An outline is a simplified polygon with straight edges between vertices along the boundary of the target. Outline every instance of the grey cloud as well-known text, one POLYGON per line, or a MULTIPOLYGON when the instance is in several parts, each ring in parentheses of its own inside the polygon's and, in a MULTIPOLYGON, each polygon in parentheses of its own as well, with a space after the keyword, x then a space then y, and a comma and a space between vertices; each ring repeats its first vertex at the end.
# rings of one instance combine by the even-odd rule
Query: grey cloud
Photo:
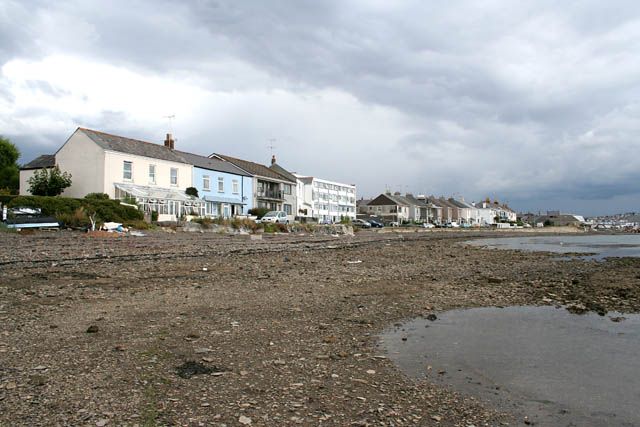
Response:
MULTIPOLYGON (((637 128, 618 130, 619 119, 628 124, 634 114, 620 118, 618 112, 634 105, 640 94, 636 73, 640 60, 636 58, 640 4, 632 1, 616 2, 616 7, 597 1, 558 3, 550 0, 532 3, 459 1, 448 5, 417 1, 402 4, 330 1, 245 1, 193 1, 181 2, 115 2, 107 9, 85 1, 32 2, 33 18, 16 25, 28 12, 21 2, 9 2, 9 11, 0 23, 0 64, 14 58, 61 52, 134 69, 147 75, 180 75, 197 79, 205 88, 224 91, 281 89, 301 94, 332 87, 352 95, 365 105, 384 106, 405 115, 407 132, 388 144, 395 148, 385 161, 396 166, 397 180, 415 186, 438 185, 434 192, 469 192, 478 196, 496 191, 515 200, 530 199, 543 200, 603 198, 633 193, 639 164, 628 160, 624 147, 633 146, 637 128), (237 76, 221 76, 219 67, 242 63, 237 76), (598 129, 598 140, 586 143, 583 137, 590 129, 598 129), (456 172, 455 182, 446 174, 456 172), (488 172, 478 165, 491 165, 488 172)), ((264 127, 248 124, 243 132, 217 128, 218 144, 238 149, 241 137, 240 155, 250 156, 267 137, 264 127)), ((118 133, 147 131, 119 112, 104 112, 96 118, 75 117, 92 126, 118 133)), ((372 192, 382 190, 380 181, 394 179, 371 175, 372 164, 359 164, 355 157, 354 171, 366 184, 362 187, 372 192)), ((194 152, 207 152, 212 134, 202 120, 201 128, 190 130, 192 138, 184 143, 194 152)), ((313 163, 284 140, 281 144, 298 155, 289 162, 313 168, 313 163)), ((57 91, 44 82, 34 84, 41 91, 57 91)), ((337 167, 327 174, 341 173, 337 167)))

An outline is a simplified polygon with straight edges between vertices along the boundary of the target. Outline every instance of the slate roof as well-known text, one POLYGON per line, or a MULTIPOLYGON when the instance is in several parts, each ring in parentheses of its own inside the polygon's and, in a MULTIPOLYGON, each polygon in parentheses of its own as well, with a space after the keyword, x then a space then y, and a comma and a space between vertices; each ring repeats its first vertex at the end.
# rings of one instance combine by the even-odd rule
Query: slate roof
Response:
POLYGON ((282 175, 289 180, 295 182, 297 182, 296 177, 292 174, 276 163, 273 163, 269 168, 282 175))
POLYGON ((189 163, 186 159, 181 156, 174 150, 170 150, 163 145, 122 137, 93 130, 79 127, 78 130, 86 135, 99 146, 103 149, 113 151, 152 158, 183 163, 189 163))
POLYGON ((405 206, 409 204, 408 203, 396 196, 385 194, 380 194, 379 196, 372 200, 366 205, 371 206, 376 206, 397 205, 401 205, 405 206))
POLYGON ((289 181, 296 183, 295 176, 293 180, 292 180, 279 173, 278 172, 260 164, 248 161, 217 153, 213 154, 214 155, 222 159, 231 163, 236 166, 253 175, 261 176, 266 178, 270 178, 279 180, 289 181))
POLYGON ((226 162, 216 158, 212 158, 176 150, 174 151, 177 153, 195 167, 204 169, 229 173, 244 176, 252 176, 249 173, 235 166, 230 162, 226 162))
POLYGON ((55 165, 55 155, 42 155, 21 167, 20 170, 38 169, 54 167, 55 165))

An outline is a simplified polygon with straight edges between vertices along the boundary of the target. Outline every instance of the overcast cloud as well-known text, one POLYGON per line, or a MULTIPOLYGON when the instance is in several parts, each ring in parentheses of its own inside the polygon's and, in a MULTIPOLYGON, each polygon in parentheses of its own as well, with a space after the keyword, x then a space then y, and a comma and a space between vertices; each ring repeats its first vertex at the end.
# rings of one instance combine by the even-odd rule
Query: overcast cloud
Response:
POLYGON ((374 196, 385 190, 464 197, 468 200, 499 199, 519 210, 559 209, 588 215, 640 210, 640 4, 634 1, 538 1, 534 2, 490 1, 412 2, 368 1, 113 1, 108 3, 85 1, 4 1, 0 13, 0 134, 10 138, 23 151, 22 162, 56 151, 78 126, 161 143, 170 124, 163 116, 175 114, 172 129, 180 149, 207 155, 215 151, 263 163, 270 161, 269 140, 275 138, 277 161, 289 170, 358 185, 359 196, 374 196))

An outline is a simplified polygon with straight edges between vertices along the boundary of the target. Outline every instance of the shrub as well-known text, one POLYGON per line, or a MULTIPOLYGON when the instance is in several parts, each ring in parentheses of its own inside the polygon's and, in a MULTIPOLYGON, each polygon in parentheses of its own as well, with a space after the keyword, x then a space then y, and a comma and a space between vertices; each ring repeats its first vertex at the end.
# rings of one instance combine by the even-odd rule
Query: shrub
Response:
POLYGON ((258 219, 262 218, 266 213, 270 211, 270 209, 263 207, 259 207, 261 208, 253 208, 248 211, 248 214, 257 216, 258 219))
POLYGON ((127 221, 131 221, 142 220, 144 217, 143 212, 132 207, 121 205, 118 200, 91 199, 77 199, 58 197, 36 196, 10 196, 0 195, 0 203, 5 204, 9 207, 25 207, 40 208, 43 216, 55 216, 69 221, 73 221, 73 216, 79 208, 83 208, 86 215, 92 215, 98 220, 105 222, 113 221, 123 223, 127 221))
POLYGON ((151 211, 151 220, 155 222, 158 221, 158 217, 159 215, 157 211, 151 211))
POLYGON ((269 223, 264 223, 264 231, 272 233, 273 232, 281 232, 285 233, 288 232, 288 228, 286 224, 279 223, 275 223, 267 222, 269 223))
POLYGON ((85 196, 85 199, 94 199, 107 200, 109 199, 109 195, 105 193, 90 193, 85 196))
POLYGON ((72 182, 71 179, 72 177, 70 173, 60 171, 58 164, 54 167, 49 169, 45 168, 39 171, 34 172, 34 175, 27 180, 29 187, 29 192, 34 195, 45 196, 57 196, 62 193, 64 189, 70 187, 72 182))
POLYGON ((188 187, 187 189, 186 187, 185 194, 186 194, 190 196, 198 197, 198 192, 197 188, 193 187, 188 187))

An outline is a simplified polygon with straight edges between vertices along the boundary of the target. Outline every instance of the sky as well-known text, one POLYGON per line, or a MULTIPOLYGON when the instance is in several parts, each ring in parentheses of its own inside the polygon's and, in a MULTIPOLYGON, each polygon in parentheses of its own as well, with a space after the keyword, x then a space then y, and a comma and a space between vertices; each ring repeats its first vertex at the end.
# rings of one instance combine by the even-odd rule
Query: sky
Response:
POLYGON ((640 7, 639 1, 451 1, 445 2, 360 0, 130 1, 3 0, 0 9, 0 135, 7 137, 21 150, 20 164, 56 151, 78 126, 161 144, 169 131, 175 136, 177 149, 205 155, 217 152, 268 165, 273 151, 279 164, 290 171, 358 185, 358 197, 373 197, 387 190, 479 200, 489 197, 522 212, 556 210, 588 216, 640 211, 640 7))

